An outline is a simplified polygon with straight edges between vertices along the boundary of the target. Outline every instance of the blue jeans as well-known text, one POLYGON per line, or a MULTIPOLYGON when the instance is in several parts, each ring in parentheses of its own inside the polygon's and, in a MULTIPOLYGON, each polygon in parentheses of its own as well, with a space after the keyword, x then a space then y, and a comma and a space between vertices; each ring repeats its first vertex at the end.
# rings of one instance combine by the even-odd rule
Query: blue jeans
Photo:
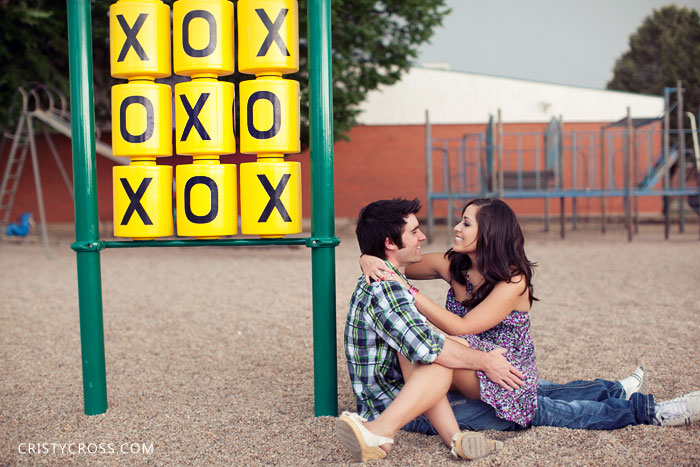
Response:
MULTIPOLYGON (((628 425, 651 424, 654 416, 654 400, 653 395, 633 394, 630 400, 625 400, 624 390, 619 382, 597 379, 593 381, 573 381, 562 385, 541 380, 537 395, 538 407, 530 425, 524 427, 516 423, 498 418, 491 406, 479 400, 468 399, 456 392, 449 392, 448 396, 460 428, 464 430, 515 430, 532 426, 545 426, 564 427, 574 429, 587 429, 608 430, 620 428, 628 425)), ((430 434, 438 434, 424 415, 421 415, 403 427, 404 430, 430 434)))

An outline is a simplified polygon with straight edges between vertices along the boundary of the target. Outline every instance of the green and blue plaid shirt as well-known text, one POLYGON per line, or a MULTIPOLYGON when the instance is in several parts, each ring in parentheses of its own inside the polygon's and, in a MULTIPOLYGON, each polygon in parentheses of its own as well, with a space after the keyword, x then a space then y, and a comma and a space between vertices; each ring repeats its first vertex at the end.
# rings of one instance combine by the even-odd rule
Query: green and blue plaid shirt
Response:
MULTIPOLYGON (((397 355, 398 351, 411 362, 432 363, 441 351, 445 340, 444 335, 434 332, 428 325, 426 320, 416 309, 414 299, 407 290, 396 281, 379 281, 366 285, 364 276, 361 276, 351 300, 347 317, 344 336, 345 349, 350 378, 359 414, 371 420, 378 416, 398 394, 404 383, 397 355)), ((390 267, 400 274, 388 261, 390 267)))

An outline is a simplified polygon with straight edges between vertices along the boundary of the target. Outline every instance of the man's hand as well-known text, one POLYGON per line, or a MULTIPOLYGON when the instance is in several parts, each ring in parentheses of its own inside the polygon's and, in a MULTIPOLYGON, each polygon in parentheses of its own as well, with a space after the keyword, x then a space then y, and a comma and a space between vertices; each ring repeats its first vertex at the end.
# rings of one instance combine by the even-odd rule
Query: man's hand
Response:
POLYGON ((520 388, 524 383, 522 380, 523 374, 508 362, 504 355, 506 350, 502 348, 497 348, 485 354, 487 355, 485 367, 482 370, 490 380, 508 390, 514 390, 520 388))

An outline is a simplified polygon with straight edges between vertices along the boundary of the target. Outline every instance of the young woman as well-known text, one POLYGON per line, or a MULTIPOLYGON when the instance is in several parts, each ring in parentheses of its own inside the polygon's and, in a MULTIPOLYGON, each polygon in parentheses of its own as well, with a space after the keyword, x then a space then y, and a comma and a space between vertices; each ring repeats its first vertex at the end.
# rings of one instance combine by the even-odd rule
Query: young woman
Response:
MULTIPOLYGON (((592 429, 613 429, 632 424, 655 424, 669 426, 691 423, 700 420, 700 391, 670 401, 655 403, 652 395, 639 394, 645 389, 644 371, 640 366, 632 376, 616 382, 601 380, 586 382, 580 381, 559 385, 542 381, 542 389, 537 376, 534 345, 529 333, 529 311, 534 300, 532 281, 534 263, 528 260, 524 250, 524 238, 516 216, 507 204, 497 199, 477 199, 466 204, 460 223, 454 228, 455 236, 453 247, 444 254, 437 253, 425 254, 422 261, 407 267, 405 273, 409 279, 442 279, 450 284, 445 308, 435 304, 396 274, 378 258, 363 256, 360 263, 367 280, 396 280, 413 292, 417 308, 428 320, 447 334, 460 335, 472 348, 487 351, 500 347, 506 349, 508 360, 523 373, 524 386, 508 390, 489 380, 482 372, 455 371, 454 387, 469 399, 480 399, 490 405, 498 418, 512 422, 516 426, 542 425, 592 429)), ((408 363, 402 361, 402 370, 408 363)))

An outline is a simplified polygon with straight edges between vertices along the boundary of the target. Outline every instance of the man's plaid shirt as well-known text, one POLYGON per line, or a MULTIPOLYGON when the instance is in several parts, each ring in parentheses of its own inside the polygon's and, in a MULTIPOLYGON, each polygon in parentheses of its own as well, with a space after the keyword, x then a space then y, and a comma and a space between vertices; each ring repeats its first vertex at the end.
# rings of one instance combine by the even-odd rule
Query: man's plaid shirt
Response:
POLYGON ((344 337, 345 349, 350 378, 360 415, 371 420, 378 416, 398 394, 404 383, 397 355, 398 351, 411 362, 432 363, 442 350, 445 336, 435 332, 429 327, 425 318, 417 312, 413 296, 396 281, 380 281, 367 285, 364 276, 361 276, 351 300, 346 322, 344 337))

